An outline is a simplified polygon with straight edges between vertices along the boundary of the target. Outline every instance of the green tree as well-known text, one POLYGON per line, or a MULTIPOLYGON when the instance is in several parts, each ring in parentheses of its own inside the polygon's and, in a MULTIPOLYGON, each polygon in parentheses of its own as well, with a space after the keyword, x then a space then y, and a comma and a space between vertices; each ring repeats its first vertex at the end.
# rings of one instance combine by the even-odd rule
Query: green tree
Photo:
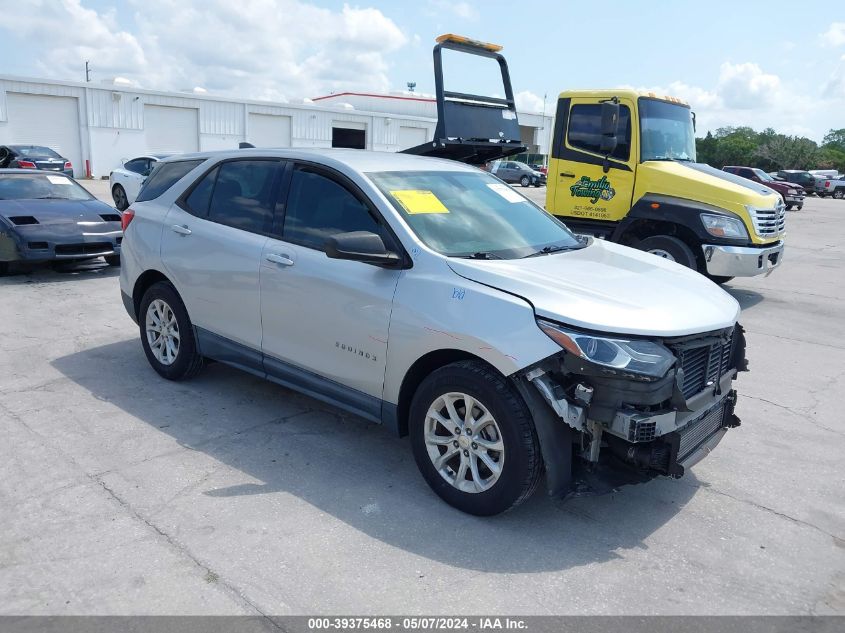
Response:
POLYGON ((756 149, 755 155, 768 161, 780 169, 810 169, 814 168, 819 149, 815 142, 808 138, 777 134, 756 149))
POLYGON ((823 140, 823 147, 833 149, 841 152, 845 152, 845 128, 840 129, 831 129, 825 136, 823 140))

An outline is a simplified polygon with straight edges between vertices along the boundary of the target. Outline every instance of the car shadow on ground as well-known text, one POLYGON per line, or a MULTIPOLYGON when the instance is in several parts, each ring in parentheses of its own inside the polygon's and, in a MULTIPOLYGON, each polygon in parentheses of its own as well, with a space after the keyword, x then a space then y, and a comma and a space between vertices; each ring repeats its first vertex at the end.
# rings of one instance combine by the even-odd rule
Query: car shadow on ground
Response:
POLYGON ((118 277, 121 269, 116 266, 110 266, 101 259, 78 263, 58 264, 17 264, 7 273, 0 276, 0 285, 9 285, 31 283, 61 283, 69 281, 76 282, 89 279, 97 279, 105 277, 118 277))
POLYGON ((740 305, 741 309, 744 311, 748 310, 756 306, 763 301, 765 297, 758 292, 741 288, 733 288, 729 286, 723 286, 723 289, 736 299, 740 305))
MULTIPOLYGON (((447 506, 428 489, 414 463, 407 438, 397 438, 380 427, 264 380, 218 363, 208 365, 196 379, 182 383, 167 382, 152 371, 137 340, 133 339, 85 350, 56 359, 52 365, 99 400, 111 403, 152 428, 153 433, 166 433, 190 451, 199 451, 241 473, 225 475, 227 479, 243 480, 243 474, 258 482, 219 486, 203 481, 182 504, 203 504, 204 521, 227 516, 228 498, 266 494, 268 502, 258 506, 259 521, 272 525, 287 492, 371 537, 389 545, 449 565, 488 572, 523 573, 565 569, 623 557, 625 550, 647 548, 646 539, 673 519, 703 484, 690 473, 682 481, 660 478, 601 496, 558 501, 548 498, 541 487, 531 500, 512 512, 489 518, 472 517, 447 506), (250 420, 240 419, 234 411, 249 411, 250 420)), ((186 485, 174 471, 167 496, 186 485)), ((189 508, 171 508, 163 503, 172 522, 189 508)), ((125 470, 144 460, 142 455, 126 455, 125 470)), ((133 472, 134 481, 143 487, 137 472, 133 472)), ((194 459, 192 452, 185 452, 185 461, 194 459)))

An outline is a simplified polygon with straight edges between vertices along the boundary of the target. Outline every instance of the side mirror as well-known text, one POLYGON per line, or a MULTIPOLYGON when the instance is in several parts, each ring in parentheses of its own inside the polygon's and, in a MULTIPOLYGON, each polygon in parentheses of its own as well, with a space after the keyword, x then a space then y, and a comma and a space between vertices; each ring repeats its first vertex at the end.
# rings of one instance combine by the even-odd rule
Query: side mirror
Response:
POLYGON ((328 238, 325 243, 325 250, 328 257, 334 259, 341 259, 357 261, 384 267, 396 267, 402 264, 402 258, 396 253, 387 250, 381 237, 374 233, 367 231, 355 231, 337 234, 328 238))
POLYGON ((602 153, 611 154, 615 149, 618 142, 617 138, 619 111, 619 104, 615 101, 609 100, 601 103, 601 136, 600 149, 602 153))

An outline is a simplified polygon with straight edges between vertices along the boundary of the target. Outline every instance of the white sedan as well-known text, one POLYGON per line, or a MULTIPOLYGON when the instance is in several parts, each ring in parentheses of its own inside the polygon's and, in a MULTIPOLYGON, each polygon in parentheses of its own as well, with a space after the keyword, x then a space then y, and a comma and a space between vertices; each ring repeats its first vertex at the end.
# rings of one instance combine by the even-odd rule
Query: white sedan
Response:
POLYGON ((142 185, 151 172, 156 163, 172 155, 173 154, 150 154, 125 161, 122 167, 112 171, 109 176, 110 188, 115 205, 117 209, 123 211, 136 199, 142 185))

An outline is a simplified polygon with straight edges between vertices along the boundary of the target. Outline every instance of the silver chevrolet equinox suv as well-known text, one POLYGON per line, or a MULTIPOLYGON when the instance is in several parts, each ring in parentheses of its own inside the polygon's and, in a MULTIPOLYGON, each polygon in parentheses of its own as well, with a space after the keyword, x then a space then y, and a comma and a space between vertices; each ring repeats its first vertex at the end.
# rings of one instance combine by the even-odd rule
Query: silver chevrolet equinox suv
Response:
POLYGON ((248 371, 409 435, 413 454, 427 484, 448 503, 471 514, 492 516, 528 499, 544 475, 548 493, 560 497, 599 493, 659 475, 679 477, 738 425, 732 381, 745 366, 745 345, 737 301, 705 277, 672 262, 616 244, 575 236, 564 224, 490 174, 456 161, 358 150, 242 149, 180 156, 161 162, 123 217, 124 231, 120 282, 124 306, 139 326, 141 343, 151 366, 166 380, 194 377, 208 358, 248 371))

